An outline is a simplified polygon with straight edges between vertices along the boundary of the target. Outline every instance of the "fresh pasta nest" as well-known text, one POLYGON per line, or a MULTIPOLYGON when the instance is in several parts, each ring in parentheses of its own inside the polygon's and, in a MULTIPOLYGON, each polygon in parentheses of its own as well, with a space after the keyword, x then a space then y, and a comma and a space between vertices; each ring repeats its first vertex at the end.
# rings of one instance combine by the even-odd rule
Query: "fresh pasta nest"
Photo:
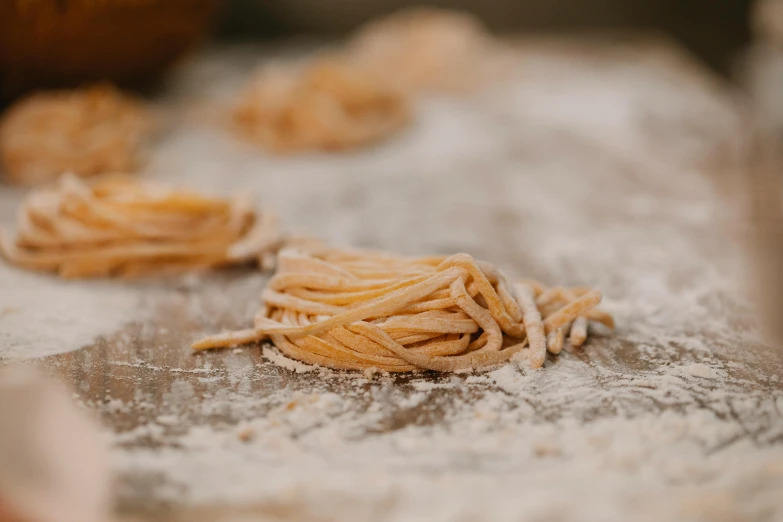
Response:
POLYGON ((172 189, 124 175, 108 175, 87 182, 71 175, 65 175, 55 185, 31 193, 23 203, 19 213, 16 239, 0 234, 0 253, 11 263, 27 269, 54 272, 66 278, 113 276, 133 276, 147 273, 188 271, 247 262, 273 255, 280 243, 275 216, 255 212, 250 202, 242 198, 222 199, 172 189))
POLYGON ((348 53, 356 63, 390 84, 406 90, 463 91, 474 87, 481 76, 492 53, 493 43, 480 21, 472 15, 445 9, 419 7, 406 9, 379 21, 371 22, 359 30, 350 43, 348 53))
POLYGON ((257 76, 246 90, 231 115, 233 129, 244 139, 276 152, 286 152, 302 150, 336 150, 352 148, 381 140, 401 128, 409 121, 410 113, 407 100, 397 91, 390 88, 361 70, 334 59, 320 59, 301 68, 268 69, 257 76))
POLYGON ((581 345, 586 338, 588 321, 597 321, 612 329, 614 324, 611 316, 595 308, 602 298, 600 292, 584 288, 547 288, 530 281, 512 282, 493 266, 464 254, 442 257, 406 258, 381 253, 313 247, 310 251, 288 248, 280 252, 277 271, 262 294, 263 307, 255 319, 253 328, 210 336, 193 344, 195 350, 228 347, 269 338, 284 355, 307 363, 342 369, 377 369, 396 372, 417 370, 454 371, 473 369, 500 364, 517 355, 527 358, 533 367, 542 367, 547 351, 559 353, 570 325, 571 344, 581 345))
POLYGON ((10 108, 0 123, 0 159, 7 178, 16 184, 33 184, 52 181, 67 171, 83 177, 113 172, 131 172, 139 167, 143 147, 154 127, 151 114, 140 102, 107 85, 99 85, 89 88, 71 91, 42 92, 21 100, 10 108))

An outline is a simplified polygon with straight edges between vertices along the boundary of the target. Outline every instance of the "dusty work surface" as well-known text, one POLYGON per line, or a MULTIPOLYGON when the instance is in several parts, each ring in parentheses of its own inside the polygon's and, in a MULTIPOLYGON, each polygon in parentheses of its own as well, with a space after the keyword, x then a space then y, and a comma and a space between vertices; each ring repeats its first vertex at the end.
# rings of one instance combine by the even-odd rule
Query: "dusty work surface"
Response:
MULTIPOLYGON (((210 520, 538 520, 780 520, 783 516, 783 396, 781 353, 763 344, 745 298, 740 245, 727 226, 736 215, 720 187, 730 177, 741 124, 730 102, 699 69, 666 47, 632 44, 622 49, 586 44, 557 46, 533 44, 520 53, 513 79, 470 97, 422 99, 414 127, 381 146, 351 154, 270 157, 239 144, 212 127, 191 123, 174 127, 155 152, 147 175, 223 191, 250 189, 264 205, 274 207, 287 227, 340 244, 381 248, 408 254, 468 252, 517 275, 534 277, 548 284, 592 284, 606 292, 605 308, 616 315, 617 332, 595 332, 583 350, 549 358, 541 371, 509 365, 481 374, 387 376, 333 372, 284 360, 267 346, 192 355, 188 343, 199 335, 249 324, 267 276, 244 269, 167 281, 66 283, 0 266, 0 354, 4 359, 43 357, 47 367, 74 385, 76 399, 99 415, 111 436, 121 512, 143 519, 210 520)), ((246 76, 254 59, 245 50, 207 54, 184 67, 162 104, 221 100, 246 76)), ((0 200, 3 223, 10 224, 20 192, 2 188, 0 200)))

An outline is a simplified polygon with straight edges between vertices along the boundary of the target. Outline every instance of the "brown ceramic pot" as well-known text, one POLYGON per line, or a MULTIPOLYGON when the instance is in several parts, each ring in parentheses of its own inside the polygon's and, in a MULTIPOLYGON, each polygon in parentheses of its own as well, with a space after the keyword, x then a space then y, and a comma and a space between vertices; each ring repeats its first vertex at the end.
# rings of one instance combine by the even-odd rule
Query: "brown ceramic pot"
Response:
POLYGON ((7 100, 31 89, 70 86, 97 81, 110 81, 127 86, 143 85, 152 81, 204 35, 220 0, 1 0, 0 5, 0 98, 7 100))

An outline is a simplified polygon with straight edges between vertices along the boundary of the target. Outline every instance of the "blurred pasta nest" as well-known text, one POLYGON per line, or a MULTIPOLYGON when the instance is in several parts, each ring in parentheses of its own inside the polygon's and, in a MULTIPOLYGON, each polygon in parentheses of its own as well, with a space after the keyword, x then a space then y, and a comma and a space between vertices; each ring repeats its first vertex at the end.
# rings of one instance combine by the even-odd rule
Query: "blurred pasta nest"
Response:
POLYGON ((369 23, 360 29, 349 44, 348 53, 353 61, 387 83, 408 90, 462 91, 474 87, 481 79, 488 63, 494 43, 482 24, 476 17, 463 12, 434 8, 410 8, 369 23))
POLYGON ((84 177, 111 172, 127 172, 136 170, 141 163, 142 151, 154 128, 154 121, 151 113, 143 103, 108 85, 98 85, 88 88, 75 90, 40 92, 21 100, 11 107, 0 122, 0 159, 8 179, 18 184, 33 184, 54 180, 66 171, 84 177))
POLYGON ((300 67, 293 66, 264 69, 254 78, 231 112, 231 122, 234 129, 242 138, 276 152, 286 152, 300 150, 340 150, 376 142, 392 134, 408 123, 410 116, 408 100, 399 91, 391 88, 363 70, 337 58, 321 58, 300 67))

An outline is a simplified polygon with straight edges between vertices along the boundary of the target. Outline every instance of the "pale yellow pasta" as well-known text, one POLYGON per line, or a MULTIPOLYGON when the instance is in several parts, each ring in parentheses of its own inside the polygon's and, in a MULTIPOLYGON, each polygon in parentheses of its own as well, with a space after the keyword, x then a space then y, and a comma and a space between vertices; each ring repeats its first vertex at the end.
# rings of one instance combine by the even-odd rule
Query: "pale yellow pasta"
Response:
POLYGON ((72 175, 65 175, 55 185, 32 192, 21 205, 15 238, 0 233, 0 253, 11 263, 27 269, 57 273, 67 278, 114 276, 134 276, 149 273, 188 271, 248 262, 274 253, 281 243, 274 215, 257 213, 249 202, 241 198, 223 199, 172 189, 124 175, 107 175, 86 182, 72 175))
POLYGON ((564 332, 563 328, 558 328, 557 330, 549 333, 547 337, 547 348, 550 353, 555 354, 559 354, 562 350, 564 342, 564 332))
POLYGON ((538 367, 542 366, 546 356, 547 346, 547 339, 544 332, 544 326, 540 312, 535 304, 534 290, 528 285, 520 284, 516 286, 516 295, 523 312, 523 320, 527 335, 530 351, 529 359, 533 367, 538 367))
POLYGON ((580 316, 574 320, 570 332, 569 340, 571 345, 575 347, 581 347, 586 340, 588 332, 588 319, 584 316, 580 316))
POLYGON ((309 248, 287 249, 280 252, 277 271, 262 294, 263 308, 256 317, 253 328, 211 336, 193 343, 194 350, 229 347, 269 338, 287 356, 307 363, 342 369, 364 370, 370 368, 396 372, 417 370, 454 371, 482 368, 506 362, 517 353, 525 354, 534 368, 543 365, 547 346, 545 331, 554 334, 554 342, 562 345, 563 334, 560 327, 593 309, 601 299, 600 292, 589 290, 543 317, 533 295, 545 291, 541 285, 527 282, 515 286, 495 267, 465 254, 416 258, 406 258, 383 253, 337 249, 309 244, 309 248), (534 346, 533 352, 527 347, 529 340, 534 346))

